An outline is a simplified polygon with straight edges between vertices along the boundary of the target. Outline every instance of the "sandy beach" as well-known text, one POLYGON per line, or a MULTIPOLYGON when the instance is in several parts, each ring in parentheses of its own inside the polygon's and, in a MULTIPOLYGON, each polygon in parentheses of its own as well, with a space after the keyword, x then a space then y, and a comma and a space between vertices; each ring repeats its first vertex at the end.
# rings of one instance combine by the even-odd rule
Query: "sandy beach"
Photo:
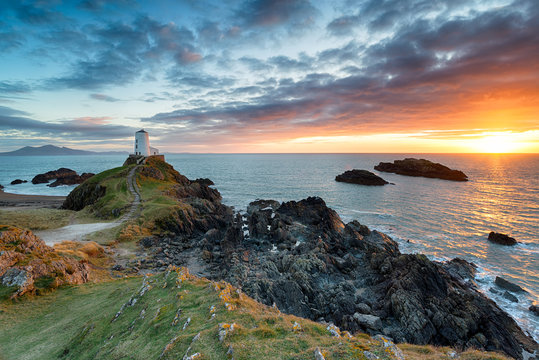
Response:
POLYGON ((27 195, 8 193, 0 190, 0 209, 5 210, 25 208, 59 208, 62 204, 65 199, 65 196, 56 196, 34 195, 27 195))

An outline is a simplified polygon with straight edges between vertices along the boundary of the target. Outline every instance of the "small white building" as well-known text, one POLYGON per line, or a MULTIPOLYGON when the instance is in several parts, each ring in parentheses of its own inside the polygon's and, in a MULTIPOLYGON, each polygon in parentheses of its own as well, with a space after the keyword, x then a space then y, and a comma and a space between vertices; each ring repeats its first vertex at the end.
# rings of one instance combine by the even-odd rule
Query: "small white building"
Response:
POLYGON ((135 139, 134 154, 137 155, 150 156, 149 136, 147 132, 142 129, 142 130, 136 132, 135 135, 135 139))
POLYGON ((150 155, 159 155, 159 150, 157 148, 151 147, 150 148, 150 155))

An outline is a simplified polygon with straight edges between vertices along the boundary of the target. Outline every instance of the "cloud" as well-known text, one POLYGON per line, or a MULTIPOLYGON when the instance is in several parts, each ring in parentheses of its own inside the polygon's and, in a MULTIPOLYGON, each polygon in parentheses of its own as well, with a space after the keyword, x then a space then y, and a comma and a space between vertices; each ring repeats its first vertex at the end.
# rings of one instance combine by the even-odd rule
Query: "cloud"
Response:
POLYGON ((247 0, 241 7, 236 16, 244 21, 247 27, 272 27, 285 24, 300 27, 310 25, 317 12, 316 8, 308 0, 247 0))
POLYGON ((68 38, 64 37, 58 39, 58 43, 62 44, 75 38, 87 36, 94 50, 90 57, 78 60, 71 65, 71 70, 66 74, 45 80, 45 87, 53 89, 64 88, 87 89, 99 89, 112 85, 120 86, 131 83, 158 68, 163 64, 168 64, 166 60, 172 60, 179 65, 186 65, 198 62, 203 58, 193 47, 194 36, 192 32, 184 27, 179 27, 172 23, 164 24, 144 16, 138 18, 132 24, 120 23, 110 23, 103 27, 90 26, 88 34, 71 34, 68 38))
POLYGON ((20 132, 31 132, 36 135, 47 136, 58 139, 98 140, 124 138, 132 135, 136 130, 136 128, 120 125, 107 124, 108 117, 87 117, 64 121, 59 123, 45 122, 32 119, 28 113, 7 107, 0 106, 0 131, 16 130, 20 132))
POLYGON ((26 83, 22 81, 0 81, 0 94, 21 94, 28 93, 31 91, 31 87, 26 83))
POLYGON ((91 93, 93 94, 90 94, 90 98, 101 101, 110 102, 114 102, 121 101, 118 99, 107 95, 95 93, 91 93))
POLYGON ((347 15, 343 16, 337 18, 333 20, 328 24, 326 28, 328 32, 335 36, 349 35, 356 28, 360 25, 360 15, 347 15))

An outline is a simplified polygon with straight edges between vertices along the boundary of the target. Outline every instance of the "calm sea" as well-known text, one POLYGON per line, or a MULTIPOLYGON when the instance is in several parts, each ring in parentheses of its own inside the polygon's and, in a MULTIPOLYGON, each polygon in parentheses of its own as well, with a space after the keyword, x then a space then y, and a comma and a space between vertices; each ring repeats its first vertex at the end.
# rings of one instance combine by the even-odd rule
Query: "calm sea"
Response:
MULTIPOLYGON (((208 177, 214 181, 226 204, 242 210, 254 199, 297 200, 310 196, 320 196, 347 221, 355 219, 370 227, 387 233, 400 243, 401 251, 411 253, 420 252, 438 260, 460 257, 473 262, 479 266, 480 271, 476 280, 483 291, 513 316, 522 326, 539 339, 539 319, 528 311, 530 304, 539 298, 539 155, 483 155, 335 154, 183 154, 166 156, 167 161, 188 178, 208 177), (335 175, 352 168, 371 170, 379 161, 391 161, 405 157, 422 157, 464 171, 471 180, 465 183, 380 173, 383 178, 395 184, 381 187, 370 187, 334 182, 335 175), (519 303, 513 303, 489 291, 496 275, 505 277, 527 289, 529 293, 518 295, 519 303), (487 242, 487 236, 490 231, 509 233, 520 242, 516 247, 506 247, 487 242)), ((8 183, 17 178, 31 180, 33 175, 66 166, 79 172, 99 172, 122 164, 125 156, 58 156, 54 157, 0 157, 0 182, 8 192, 32 194, 66 195, 75 187, 50 188, 45 185, 22 184, 13 186, 8 183)))

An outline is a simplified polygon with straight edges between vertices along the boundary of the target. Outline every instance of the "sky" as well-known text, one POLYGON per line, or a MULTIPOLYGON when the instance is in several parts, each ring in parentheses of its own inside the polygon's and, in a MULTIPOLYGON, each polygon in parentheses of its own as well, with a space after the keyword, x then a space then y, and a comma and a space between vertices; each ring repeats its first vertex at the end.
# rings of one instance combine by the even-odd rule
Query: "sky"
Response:
POLYGON ((1 0, 0 5, 0 151, 10 151, 25 146, 52 144, 80 149, 132 151, 134 132, 142 128, 149 132, 151 144, 163 152, 242 153, 285 152, 412 153, 475 152, 539 152, 539 0, 347 0, 325 1, 293 0, 170 1, 100 0, 1 0))

